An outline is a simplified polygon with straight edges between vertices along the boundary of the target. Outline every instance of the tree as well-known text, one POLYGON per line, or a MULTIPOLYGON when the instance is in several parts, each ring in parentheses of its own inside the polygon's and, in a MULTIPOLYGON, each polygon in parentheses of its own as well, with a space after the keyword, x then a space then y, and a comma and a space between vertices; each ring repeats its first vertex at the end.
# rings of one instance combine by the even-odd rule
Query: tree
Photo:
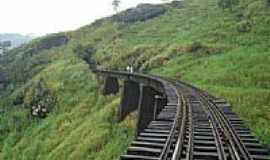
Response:
POLYGON ((92 56, 96 51, 96 50, 91 44, 84 46, 83 46, 80 44, 79 44, 73 48, 73 52, 75 53, 89 65, 90 69, 94 70, 95 68, 96 70, 96 62, 92 57, 92 56))
POLYGON ((120 5, 120 0, 113 0, 112 4, 113 6, 114 11, 115 9, 115 12, 117 12, 120 5))
POLYGON ((7 50, 10 46, 11 48, 11 41, 4 41, 0 42, 0 49, 2 49, 2 53, 4 54, 7 50))
POLYGON ((233 10, 233 6, 237 6, 239 4, 239 0, 218 0, 218 6, 224 9, 228 8, 232 11, 233 10))

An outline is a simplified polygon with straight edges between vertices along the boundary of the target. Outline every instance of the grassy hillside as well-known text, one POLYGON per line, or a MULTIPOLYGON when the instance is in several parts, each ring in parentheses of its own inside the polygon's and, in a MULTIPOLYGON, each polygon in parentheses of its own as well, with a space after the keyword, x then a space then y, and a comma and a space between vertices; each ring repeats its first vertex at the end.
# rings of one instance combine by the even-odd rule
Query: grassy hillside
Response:
MULTIPOLYGON (((116 110, 119 103, 119 96, 104 97, 98 92, 97 83, 94 76, 89 70, 85 60, 94 59, 99 64, 110 69, 124 69, 127 64, 133 63, 137 71, 162 75, 185 80, 214 94, 223 97, 232 103, 234 111, 242 117, 257 137, 261 139, 264 144, 270 148, 270 80, 270 27, 270 9, 263 0, 243 0, 233 7, 232 11, 228 9, 223 10, 217 6, 217 0, 188 0, 175 6, 167 5, 158 10, 159 16, 147 20, 127 22, 128 17, 122 22, 113 18, 106 18, 72 32, 54 35, 36 40, 30 44, 12 51, 9 57, 1 57, 0 76, 4 76, 9 82, 1 92, 0 124, 0 159, 116 159, 123 152, 133 136, 136 118, 131 116, 121 123, 116 123, 116 110), (41 95, 46 91, 46 97, 55 97, 49 105, 50 109, 49 116, 45 119, 32 118, 29 112, 31 105, 37 101, 43 100, 41 95), (59 36, 68 38, 68 43, 60 43, 56 46, 44 45, 54 41, 59 36), (78 47, 81 51, 78 57, 78 47)), ((129 14, 123 12, 122 17, 129 14)))
MULTIPOLYGON (((7 68, 11 69, 14 67, 28 66, 24 72, 13 70, 22 74, 19 79, 8 74, 14 80, 8 84, 7 90, 15 90, 9 95, 2 95, 1 103, 0 132, 0 159, 57 159, 114 159, 118 157, 120 153, 124 151, 132 137, 136 120, 131 117, 121 123, 116 123, 116 111, 119 104, 119 100, 118 96, 104 97, 99 94, 95 77, 88 68, 88 65, 72 52, 73 48, 72 44, 41 51, 29 57, 26 62, 23 61, 25 57, 9 64, 7 68), (39 98, 37 94, 40 92, 38 88, 39 84, 43 86, 41 90, 46 89, 55 97, 56 101, 50 108, 51 112, 46 119, 40 119, 31 117, 29 111, 31 106, 31 102, 39 98), (27 61, 35 62, 39 58, 45 60, 37 66, 27 61), (26 83, 22 83, 24 76, 26 83), (23 97, 20 104, 19 97, 23 97)), ((22 55, 19 57, 24 57, 28 52, 21 52, 15 51, 22 55)), ((44 39, 34 41, 35 46, 44 39)), ((34 46, 32 45, 27 46, 28 49, 34 46)))

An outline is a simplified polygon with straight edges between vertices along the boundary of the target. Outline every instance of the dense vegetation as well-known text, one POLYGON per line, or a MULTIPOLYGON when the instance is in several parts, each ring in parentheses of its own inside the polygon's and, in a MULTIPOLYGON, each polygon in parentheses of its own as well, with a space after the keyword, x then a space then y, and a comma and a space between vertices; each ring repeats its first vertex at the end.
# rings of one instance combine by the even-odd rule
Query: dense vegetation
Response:
POLYGON ((11 49, 12 48, 14 48, 19 46, 30 41, 30 40, 34 38, 31 36, 26 35, 14 34, 0 34, 0 41, 11 41, 12 43, 11 49))
POLYGON ((116 159, 123 152, 133 136, 136 116, 132 115, 120 123, 116 123, 116 111, 119 104, 119 95, 104 97, 99 94, 96 78, 91 72, 87 63, 93 64, 111 69, 124 69, 127 64, 134 64, 137 71, 162 75, 184 80, 209 91, 215 95, 223 97, 233 104, 233 110, 239 114, 264 144, 270 148, 270 128, 269 124, 270 104, 270 66, 270 27, 270 8, 265 0, 241 0, 229 7, 220 7, 219 0, 187 0, 173 5, 163 5, 164 11, 160 14, 142 19, 140 15, 146 11, 134 13, 140 18, 125 23, 115 21, 113 17, 106 18, 72 32, 58 34, 38 39, 29 44, 11 51, 8 55, 0 57, 0 74, 6 81, 1 85, 0 118, 0 159, 116 159), (47 105, 50 112, 47 118, 41 119, 32 117, 29 111, 31 106, 44 100, 53 97, 47 105), (57 45, 51 43, 59 38, 61 43, 57 45))

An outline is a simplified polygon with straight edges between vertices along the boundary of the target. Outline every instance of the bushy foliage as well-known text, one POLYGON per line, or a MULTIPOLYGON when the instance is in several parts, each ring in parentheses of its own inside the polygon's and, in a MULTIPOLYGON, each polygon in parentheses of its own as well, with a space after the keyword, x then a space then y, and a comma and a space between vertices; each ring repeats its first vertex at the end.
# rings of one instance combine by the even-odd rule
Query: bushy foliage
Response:
POLYGON ((170 60, 168 56, 166 55, 159 55, 157 56, 156 56, 152 58, 148 61, 143 64, 140 69, 140 70, 146 72, 144 71, 148 71, 152 69, 152 68, 156 68, 161 66, 166 65, 166 63, 170 60))
POLYGON ((92 57, 94 53, 95 55, 96 50, 91 44, 85 45, 87 46, 81 46, 83 45, 79 44, 77 45, 73 48, 73 52, 75 53, 88 64, 91 69, 96 69, 96 65, 97 65, 95 60, 92 57))
POLYGON ((66 52, 64 52, 54 61, 47 66, 25 85, 18 93, 13 93, 13 96, 17 96, 23 99, 23 104, 19 103, 16 106, 12 103, 14 99, 10 99, 7 104, 2 104, 0 100, 0 108, 7 107, 5 116, 0 116, 0 159, 12 159, 12 157, 27 157, 27 159, 85 159, 85 157, 95 157, 113 159, 117 158, 124 150, 133 136, 134 120, 130 119, 120 124, 116 124, 116 108, 119 104, 117 97, 104 97, 100 96, 96 87, 95 75, 91 74, 87 65, 72 52, 73 46, 67 46, 66 52), (50 103, 50 113, 47 118, 40 120, 30 116, 28 107, 38 104, 43 101, 47 102, 46 98, 54 98, 53 103, 50 103), (38 147, 42 142, 45 147, 38 147), (71 155, 70 150, 74 151, 71 155), (57 147, 58 145, 64 147, 57 147))
POLYGON ((207 45, 197 41, 196 41, 192 43, 186 46, 185 45, 184 51, 188 53, 192 53, 193 56, 198 56, 209 55, 221 53, 223 52, 222 49, 218 48, 214 46, 207 45))
POLYGON ((114 16, 113 15, 113 20, 117 22, 129 23, 133 23, 139 21, 145 21, 149 19, 151 19, 165 13, 166 12, 166 8, 164 6, 158 5, 144 4, 140 4, 142 5, 138 5, 136 8, 130 9, 128 9, 128 10, 114 16))
MULTIPOLYGON (((30 110, 28 111, 32 111, 32 112, 29 113, 33 115, 33 110, 39 106, 45 109, 46 109, 46 113, 52 111, 57 99, 56 95, 52 92, 46 83, 46 81, 42 78, 40 78, 30 86, 25 89, 24 94, 25 92, 24 99, 24 106, 30 110)), ((45 115, 44 115, 41 117, 45 117, 45 115)))
POLYGON ((67 42, 68 44, 68 38, 65 34, 59 33, 58 34, 54 34, 38 39, 37 39, 35 43, 30 43, 30 44, 26 46, 25 50, 25 54, 27 54, 31 56, 34 54, 39 53, 40 51, 49 49, 54 47, 58 47, 66 44, 67 42))
POLYGON ((247 20, 242 20, 244 21, 239 22, 236 27, 237 27, 237 31, 240 32, 244 33, 249 32, 252 30, 252 23, 251 22, 247 20))
POLYGON ((2 78, 5 82, 4 84, 5 88, 3 89, 7 92, 11 92, 13 91, 18 87, 25 83, 38 73, 50 63, 50 61, 60 53, 55 50, 54 52, 48 52, 48 50, 55 47, 59 47, 66 44, 68 41, 67 37, 61 33, 59 34, 49 35, 48 37, 44 37, 39 39, 37 39, 30 43, 9 51, 9 53, 5 55, 0 56, 0 74, 2 78))
POLYGON ((238 4, 239 2, 239 0, 218 0, 218 6, 224 9, 228 8, 232 9, 233 7, 234 6, 238 4))
POLYGON ((0 66, 0 84, 6 83, 7 81, 6 74, 4 68, 0 66))
POLYGON ((265 0, 267 8, 268 7, 270 7, 270 0, 265 0))

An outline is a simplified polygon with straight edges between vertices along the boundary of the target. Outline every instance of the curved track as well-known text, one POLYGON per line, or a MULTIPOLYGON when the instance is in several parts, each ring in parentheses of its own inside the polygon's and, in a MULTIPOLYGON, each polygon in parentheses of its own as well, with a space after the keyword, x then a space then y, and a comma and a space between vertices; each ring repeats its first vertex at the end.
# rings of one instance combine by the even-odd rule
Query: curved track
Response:
POLYGON ((231 106, 225 100, 214 97, 210 95, 206 92, 192 86, 183 82, 150 75, 134 74, 124 72, 106 71, 96 71, 97 74, 105 74, 116 77, 127 79, 137 80, 141 82, 146 82, 162 91, 167 98, 167 103, 159 114, 148 125, 135 139, 128 148, 126 154, 120 157, 121 160, 189 160, 195 159, 198 160, 270 160, 269 153, 251 133, 240 118, 231 111, 231 106))

